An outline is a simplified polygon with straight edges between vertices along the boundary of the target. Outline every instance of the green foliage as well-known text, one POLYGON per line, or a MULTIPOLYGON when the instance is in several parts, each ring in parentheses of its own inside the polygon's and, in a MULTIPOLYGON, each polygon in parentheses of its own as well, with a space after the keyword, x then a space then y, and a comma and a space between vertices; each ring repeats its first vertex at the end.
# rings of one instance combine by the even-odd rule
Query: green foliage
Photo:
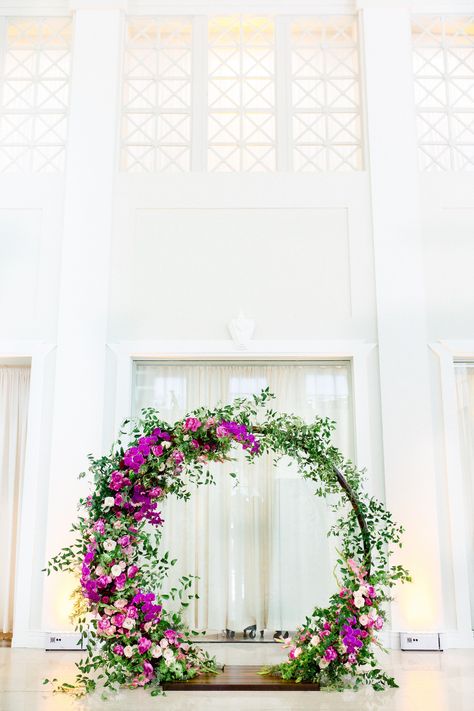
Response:
MULTIPOLYGON (((331 440, 335 425, 330 419, 317 417, 311 424, 294 415, 277 413, 270 406, 273 396, 267 389, 249 399, 240 398, 212 410, 202 407, 189 414, 203 423, 209 421, 214 425, 199 428, 199 450, 195 446, 181 420, 171 425, 161 420, 157 411, 147 407, 137 421, 126 421, 109 454, 96 459, 90 457, 89 478, 92 493, 79 502, 80 514, 72 527, 77 539, 48 561, 45 572, 66 571, 78 574, 92 536, 98 540, 98 554, 101 568, 111 567, 116 554, 101 547, 105 538, 117 536, 117 519, 104 502, 111 497, 110 480, 112 472, 123 468, 124 440, 135 446, 140 438, 150 436, 157 427, 171 434, 170 448, 184 455, 178 474, 171 458, 148 457, 137 471, 126 471, 132 486, 138 484, 148 491, 159 486, 163 499, 170 494, 187 501, 195 485, 214 484, 208 463, 230 461, 234 442, 231 436, 216 436, 216 426, 223 422, 238 422, 259 439, 259 451, 245 450, 249 461, 270 452, 275 458, 288 457, 295 461, 301 476, 312 481, 317 497, 328 497, 339 518, 327 534, 337 538, 339 553, 337 576, 339 586, 347 593, 332 595, 327 608, 316 608, 297 635, 296 643, 302 647, 299 657, 264 671, 298 682, 308 681, 337 689, 369 684, 376 690, 395 685, 395 681, 378 668, 374 652, 375 638, 370 637, 358 654, 357 666, 340 662, 322 663, 324 650, 331 645, 344 657, 340 631, 342 623, 354 615, 354 596, 364 581, 377 589, 376 604, 382 619, 386 618, 381 605, 390 600, 391 590, 397 583, 410 581, 407 569, 390 562, 394 550, 402 545, 403 528, 395 522, 383 504, 364 490, 364 472, 359 470, 334 447, 331 440), (318 636, 326 623, 332 631, 316 645, 308 642, 318 636), (105 535, 94 535, 92 525, 99 520, 105 521, 105 535), (354 560, 363 573, 354 575, 354 560)), ((109 640, 98 634, 97 619, 103 612, 104 604, 98 603, 79 616, 77 626, 86 647, 86 656, 78 664, 77 686, 62 684, 61 691, 92 692, 98 684, 106 691, 118 689, 140 675, 143 658, 131 659, 112 653, 114 639, 109 640)), ((162 593, 163 582, 176 561, 160 549, 160 533, 142 521, 134 524, 134 560, 140 564, 139 588, 155 591, 161 601, 172 601, 176 611, 164 613, 157 634, 168 626, 178 630, 189 640, 193 634, 182 621, 182 613, 195 597, 193 576, 185 576, 166 594, 162 593)), ((198 673, 217 671, 216 662, 197 647, 192 646, 196 664, 187 670, 180 664, 165 664, 163 659, 155 663, 155 676, 147 685, 153 695, 159 695, 163 680, 190 678, 198 673)), ((136 593, 138 582, 127 579, 119 595, 129 600, 136 593)), ((370 600, 362 613, 369 612, 370 600)))

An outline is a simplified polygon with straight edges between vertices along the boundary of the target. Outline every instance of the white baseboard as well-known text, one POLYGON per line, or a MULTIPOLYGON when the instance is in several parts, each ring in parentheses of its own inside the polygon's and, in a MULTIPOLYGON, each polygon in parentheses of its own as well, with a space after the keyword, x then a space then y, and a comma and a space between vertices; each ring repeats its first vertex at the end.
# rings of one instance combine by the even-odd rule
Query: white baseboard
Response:
MULTIPOLYGON (((47 638, 47 633, 42 631, 14 631, 12 642, 12 647, 19 648, 32 648, 45 649, 47 638)), ((471 632, 446 631, 440 633, 442 642, 443 649, 459 649, 474 648, 474 634, 471 632)), ((396 650, 400 650, 400 633, 389 630, 385 630, 379 634, 379 638, 382 645, 387 649, 396 650)), ((69 630, 62 635, 74 634, 69 630)))
POLYGON ((14 631, 12 641, 12 647, 19 648, 34 648, 45 649, 46 636, 46 632, 40 631, 29 631, 14 631))

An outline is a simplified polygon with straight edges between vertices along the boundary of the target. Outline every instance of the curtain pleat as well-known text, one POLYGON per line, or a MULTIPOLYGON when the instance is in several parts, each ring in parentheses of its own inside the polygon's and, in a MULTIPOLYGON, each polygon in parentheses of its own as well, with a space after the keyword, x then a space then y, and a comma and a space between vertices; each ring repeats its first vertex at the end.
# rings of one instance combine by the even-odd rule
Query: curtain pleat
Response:
MULTIPOLYGON (((230 629, 239 631, 254 624, 260 629, 294 629, 317 604, 325 604, 336 586, 332 573, 335 563, 334 540, 325 537, 333 516, 326 501, 314 496, 315 485, 301 478, 290 460, 284 459, 274 465, 272 455, 264 456, 251 465, 236 448, 235 462, 212 466, 217 485, 197 487, 188 503, 171 497, 164 504, 163 550, 170 550, 172 558, 178 559, 171 578, 174 583, 180 575, 192 574, 200 577, 194 588, 200 597, 189 607, 187 617, 190 625, 200 629, 215 630, 230 629), (227 474, 233 471, 239 473, 237 482, 227 474)), ((310 422, 317 414, 335 419, 339 425, 333 441, 351 458, 353 450, 350 374, 349 364, 294 365, 290 364, 173 364, 145 363, 136 365, 134 396, 134 414, 147 405, 159 409, 164 420, 172 422, 200 405, 212 407, 219 402, 226 403, 238 396, 256 393, 268 385, 277 397, 272 406, 280 411, 299 414, 310 422)))
POLYGON ((29 367, 0 366, 0 539, 3 543, 0 547, 0 621, 2 633, 11 633, 13 626, 14 584, 21 494, 26 443, 30 371, 29 367))
POLYGON ((473 516, 474 504, 474 364, 464 365, 459 364, 455 367, 458 403, 458 409, 463 477, 463 486, 464 514, 466 529, 468 554, 471 615, 472 626, 474 630, 474 520, 473 516))

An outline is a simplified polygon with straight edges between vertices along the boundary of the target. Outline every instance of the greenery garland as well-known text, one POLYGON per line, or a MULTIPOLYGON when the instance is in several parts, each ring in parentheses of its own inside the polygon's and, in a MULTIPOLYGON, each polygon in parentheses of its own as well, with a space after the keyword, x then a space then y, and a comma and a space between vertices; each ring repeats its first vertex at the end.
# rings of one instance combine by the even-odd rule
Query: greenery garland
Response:
POLYGON ((63 684, 57 688, 79 694, 93 691, 99 683, 108 691, 124 687, 147 686, 153 695, 160 693, 162 682, 188 679, 205 672, 218 672, 218 664, 193 642, 193 633, 183 622, 183 611, 192 598, 193 578, 184 576, 168 596, 161 593, 162 583, 174 561, 159 551, 161 517, 157 507, 170 494, 186 500, 191 495, 190 484, 205 485, 213 483, 208 463, 228 461, 235 442, 241 445, 250 461, 266 452, 295 459, 300 475, 315 482, 315 495, 331 498, 340 517, 328 533, 338 539, 339 551, 337 579, 339 588, 325 608, 316 608, 291 640, 285 642, 290 648, 287 661, 261 671, 299 682, 313 682, 329 688, 355 688, 364 683, 377 690, 396 685, 394 680, 379 668, 374 652, 379 643, 376 637, 385 620, 384 606, 395 583, 410 581, 407 570, 388 561, 392 548, 401 545, 402 527, 396 524, 382 503, 364 492, 362 473, 330 443, 335 423, 322 417, 309 424, 297 416, 279 413, 268 407, 273 396, 266 390, 251 399, 237 399, 231 404, 214 409, 200 408, 171 426, 161 420, 153 408, 143 410, 141 418, 131 426, 132 443, 125 451, 119 438, 108 456, 91 460, 92 494, 79 502, 82 513, 73 527, 77 539, 48 562, 47 571, 80 572, 80 593, 85 604, 77 625, 87 652, 79 663, 75 685, 63 684), (174 611, 164 609, 170 597, 175 600, 174 611))

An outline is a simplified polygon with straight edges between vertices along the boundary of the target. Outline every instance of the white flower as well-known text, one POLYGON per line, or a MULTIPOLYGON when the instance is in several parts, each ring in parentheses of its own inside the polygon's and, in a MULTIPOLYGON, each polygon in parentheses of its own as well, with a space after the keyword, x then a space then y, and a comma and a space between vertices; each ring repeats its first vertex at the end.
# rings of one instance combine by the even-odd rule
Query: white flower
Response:
POLYGON ((105 574, 105 569, 100 565, 98 565, 95 570, 95 572, 97 576, 101 576, 105 574))
POLYGON ((116 608, 121 609, 125 608, 127 606, 128 602, 126 599, 117 599, 114 604, 116 608))
POLYGON ((103 546, 106 551, 113 551, 116 547, 116 541, 110 538, 109 538, 104 541, 103 546))
POLYGON ((172 659, 174 658, 174 654, 172 649, 168 647, 164 649, 163 653, 163 657, 166 659, 172 659))
POLYGON ((165 470, 165 468, 166 468, 164 463, 162 463, 159 468, 160 473, 161 472, 165 470))
POLYGON ((377 619, 378 615, 378 612, 376 608, 372 607, 368 614, 369 619, 373 621, 377 619))
POLYGON ((112 566, 111 570, 111 574, 113 577, 117 577, 122 574, 122 569, 120 565, 116 564, 112 566))
POLYGON ((114 504, 114 497, 106 497, 103 502, 103 508, 109 508, 113 506, 114 504))
POLYGON ((322 658, 319 662, 319 667, 322 669, 326 668, 329 664, 329 661, 324 658, 322 658))
POLYGON ((369 616, 365 614, 363 614, 359 617, 359 621, 362 626, 367 626, 369 622, 369 616))
POLYGON ((310 645, 314 647, 316 647, 320 642, 320 637, 317 635, 313 635, 310 641, 310 645))
POLYGON ((173 662, 173 660, 171 659, 165 659, 165 665, 168 667, 170 667, 173 662))
POLYGON ((161 446, 165 449, 169 448, 171 446, 171 442, 169 441, 163 441, 161 444, 161 446))
POLYGON ((126 617, 122 625, 123 628, 131 630, 135 625, 135 620, 131 618, 127 617, 126 617))
POLYGON ((113 525, 114 529, 121 529, 123 526, 123 522, 119 520, 117 521, 115 521, 113 525))
POLYGON ((168 647, 169 642, 168 641, 166 638, 164 638, 160 641, 160 645, 163 649, 164 648, 168 647))
POLYGON ((157 658, 161 657, 162 655, 162 651, 161 647, 157 645, 151 651, 151 653, 152 657, 157 658))
POLYGON ((127 563, 123 560, 119 562, 119 566, 120 566, 122 570, 125 570, 126 566, 127 568, 127 563))
POLYGON ((184 441, 188 441, 190 439, 189 435, 184 435, 183 438, 184 441))
POLYGON ((116 612, 116 610, 112 607, 109 606, 104 609, 105 614, 109 615, 110 616, 114 615, 116 612))
POLYGON ((363 595, 363 596, 368 594, 368 590, 367 586, 363 585, 361 585, 356 593, 358 595, 363 595))
POLYGON ((361 608, 363 607, 365 603, 364 598, 360 596, 356 593, 354 596, 354 604, 357 608, 361 608))
POLYGON ((129 645, 127 645, 124 649, 124 656, 130 658, 133 654, 133 647, 129 645))

